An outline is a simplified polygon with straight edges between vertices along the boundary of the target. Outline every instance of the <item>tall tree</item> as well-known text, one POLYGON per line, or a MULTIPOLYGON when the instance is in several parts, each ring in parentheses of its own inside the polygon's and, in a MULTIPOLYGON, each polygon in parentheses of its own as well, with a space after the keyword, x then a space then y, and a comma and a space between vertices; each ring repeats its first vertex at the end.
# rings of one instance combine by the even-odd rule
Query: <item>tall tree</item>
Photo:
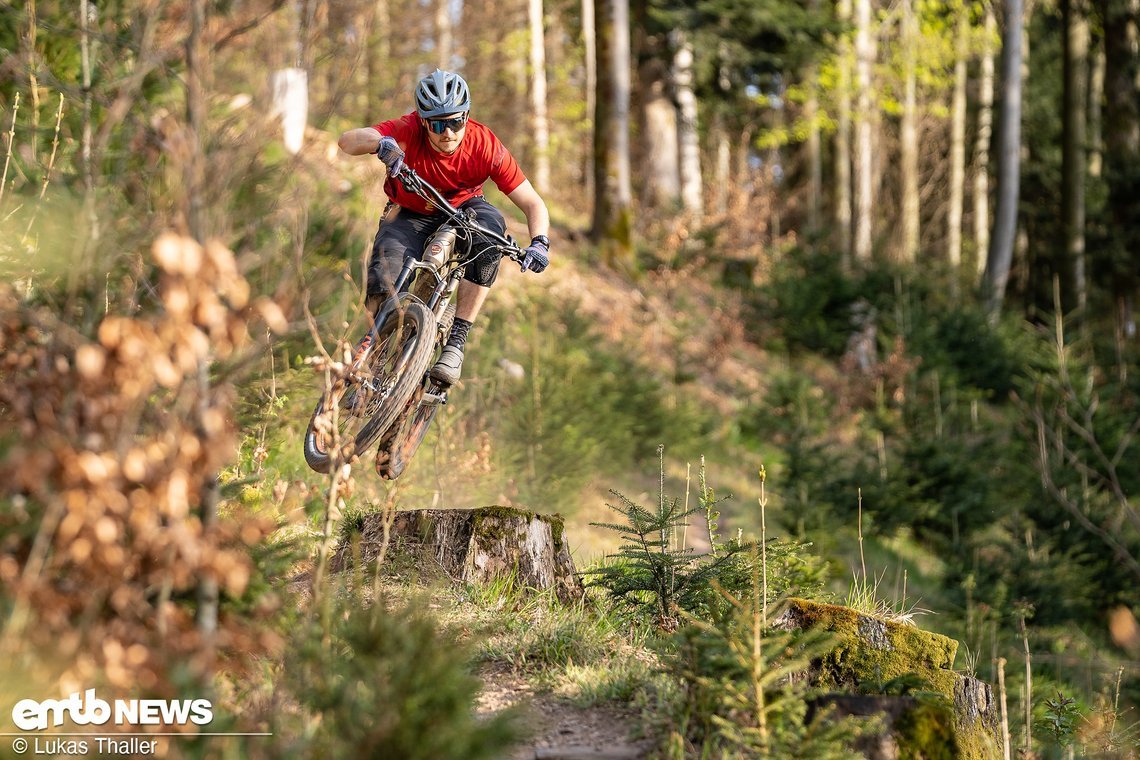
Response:
MULTIPOLYGON (((815 85, 818 79, 818 66, 814 62, 807 68, 805 78, 811 87, 804 108, 804 118, 808 125, 807 142, 809 187, 808 224, 809 237, 813 242, 821 229, 822 222, 821 215, 823 192, 823 163, 821 133, 819 118, 819 100, 818 89, 815 85)), ((809 11, 818 12, 819 0, 809 0, 809 11)))
POLYGON ((638 83, 633 100, 638 107, 638 123, 635 129, 641 137, 637 142, 631 158, 640 169, 640 199, 643 207, 655 209, 665 215, 673 215, 680 204, 681 186, 679 159, 678 108, 675 100, 676 80, 669 51, 677 42, 650 23, 650 4, 645 0, 634 0, 632 4, 634 63, 638 83))
POLYGON ((967 107, 967 62, 969 42, 969 26, 967 10, 958 6, 956 14, 954 86, 951 109, 950 192, 947 220, 947 258, 953 272, 952 284, 956 288, 962 256, 962 226, 965 184, 965 154, 967 107))
POLYGON ((874 99, 872 75, 876 52, 872 24, 871 0, 855 0, 855 13, 856 31, 855 46, 857 87, 855 169, 854 257, 860 261, 867 261, 871 258, 873 238, 873 117, 874 99))
POLYGON ((540 192, 548 192, 550 184, 549 126, 547 111, 547 91, 543 0, 528 0, 528 11, 530 35, 531 103, 534 122, 533 130, 534 140, 534 171, 535 185, 540 192))
POLYGON ((1137 16, 1132 0, 1100 0, 1104 32, 1105 67, 1103 130, 1105 155, 1113 159, 1105 162, 1105 177, 1108 185, 1109 249, 1110 260, 1106 262, 1123 334, 1133 338, 1136 334, 1134 299, 1140 267, 1140 229, 1137 224, 1140 214, 1140 105, 1137 101, 1137 16))
POLYGON ((595 197, 592 237, 602 244, 604 260, 611 264, 629 268, 634 266, 632 240, 632 201, 629 147, 630 79, 630 33, 628 0, 603 0, 595 16, 597 63, 597 92, 594 117, 595 197))
POLYGON ((389 0, 373 0, 371 8, 371 19, 367 27, 368 37, 365 68, 366 74, 366 82, 363 113, 359 117, 362 123, 372 123, 378 118, 374 101, 378 94, 393 83, 393 78, 386 73, 392 57, 390 8, 389 0))
POLYGON ((1087 11, 1082 0, 1062 0, 1061 5, 1064 30, 1063 39, 1062 175, 1061 198, 1064 237, 1063 260, 1059 270, 1062 276, 1062 304, 1066 310, 1076 307, 1083 310, 1088 298, 1085 271, 1085 184, 1087 168, 1086 145, 1086 124, 1089 29, 1087 11))
POLYGON ((436 28, 436 64, 440 69, 451 70, 454 44, 454 26, 451 13, 451 0, 436 0, 435 18, 436 28))
POLYGON ((667 68, 659 57, 653 56, 642 60, 638 70, 639 82, 639 100, 641 104, 641 127, 643 139, 639 141, 639 155, 637 161, 641 165, 644 182, 642 196, 642 203, 668 214, 674 213, 680 203, 681 185, 679 161, 680 155, 678 125, 678 110, 669 92, 667 68))
POLYGON ((694 55, 692 41, 682 32, 677 32, 674 36, 673 78, 678 106, 678 134, 682 208, 689 214, 695 224, 699 224, 704 211, 702 177, 698 128, 698 102, 694 87, 695 80, 693 71, 694 55))
MULTIPOLYGON (((590 120, 592 128, 596 129, 597 106, 596 108, 598 86, 597 77, 596 8, 595 0, 582 0, 581 10, 585 76, 585 92, 586 118, 590 120)), ((596 197, 594 182, 597 170, 595 149, 591 143, 585 154, 583 163, 584 195, 592 199, 596 197)))
POLYGON ((919 245, 920 215, 917 110, 917 54, 918 32, 915 5, 915 0, 902 0, 901 44, 903 49, 904 87, 903 109, 900 128, 901 173, 902 177, 902 237, 901 260, 909 262, 916 260, 919 245))
MULTIPOLYGON (((851 145, 852 101, 851 97, 854 62, 850 35, 845 32, 839 39, 838 54, 837 108, 834 157, 835 191, 835 224, 837 245, 844 260, 849 261, 852 255, 851 236, 853 216, 851 168, 852 164, 851 145)), ((839 20, 844 23, 850 22, 852 15, 852 0, 839 0, 837 10, 839 20)))
POLYGON ((1021 116, 1021 53, 1023 24, 1021 0, 1003 0, 1004 22, 1001 59, 1002 91, 997 151, 998 155, 997 198, 994 225, 983 281, 986 297, 987 310, 992 318, 996 318, 1002 306, 1009 277, 1017 228, 1017 206, 1020 186, 1021 116))
POLYGON ((989 217, 989 156, 992 133, 994 92, 994 41, 997 35, 996 18, 991 4, 987 3, 985 7, 984 33, 981 56, 979 82, 979 97, 974 158, 974 180, 973 184, 975 268, 979 277, 983 276, 989 247, 990 222, 989 217))

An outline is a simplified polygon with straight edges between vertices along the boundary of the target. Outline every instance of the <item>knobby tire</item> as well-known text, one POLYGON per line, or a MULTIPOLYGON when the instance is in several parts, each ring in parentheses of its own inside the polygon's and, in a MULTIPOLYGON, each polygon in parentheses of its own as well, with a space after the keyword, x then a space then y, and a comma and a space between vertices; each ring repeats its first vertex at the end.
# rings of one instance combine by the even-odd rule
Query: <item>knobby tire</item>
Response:
MULTIPOLYGON (((341 441, 340 462, 349 462, 366 451, 404 413, 409 401, 421 384, 434 354, 437 328, 435 317, 422 302, 407 297, 401 309, 393 310, 375 330, 376 342, 364 361, 372 362, 390 355, 399 362, 393 370, 398 372, 387 395, 360 430, 351 440, 341 441), (399 338, 395 356, 388 353, 386 342, 397 329, 399 338)), ((338 405, 351 390, 346 380, 340 380, 329 390, 323 393, 310 421, 305 437, 304 451, 306 462, 314 471, 328 473, 334 458, 329 446, 322 444, 328 436, 318 431, 318 422, 333 406, 338 405)), ((389 371, 376 376, 376 381, 390 381, 389 371)), ((350 415, 349 409, 338 409, 339 415, 350 415)))

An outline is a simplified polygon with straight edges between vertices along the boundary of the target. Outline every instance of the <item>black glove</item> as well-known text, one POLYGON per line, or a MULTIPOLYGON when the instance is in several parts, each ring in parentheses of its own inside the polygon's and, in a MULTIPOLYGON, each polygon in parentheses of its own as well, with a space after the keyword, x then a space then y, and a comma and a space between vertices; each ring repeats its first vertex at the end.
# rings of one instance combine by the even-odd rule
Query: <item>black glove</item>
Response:
POLYGON ((521 265, 522 272, 531 271, 538 273, 542 272, 549 265, 549 241, 547 237, 543 235, 538 235, 533 238, 529 246, 523 250, 524 255, 521 265))
POLYGON ((396 140, 389 136, 382 136, 375 152, 380 161, 384 163, 387 167, 389 176, 396 177, 400 172, 404 165, 404 153, 400 148, 396 140))

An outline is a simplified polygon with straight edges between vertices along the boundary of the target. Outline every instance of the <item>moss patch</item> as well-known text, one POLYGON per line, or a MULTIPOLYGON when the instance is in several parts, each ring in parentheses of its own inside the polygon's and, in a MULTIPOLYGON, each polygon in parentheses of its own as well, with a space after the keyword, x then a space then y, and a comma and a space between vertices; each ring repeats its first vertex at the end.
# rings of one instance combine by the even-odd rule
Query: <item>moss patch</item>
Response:
POLYGON ((472 510, 472 534, 481 540, 492 541, 498 541, 517 534, 520 526, 524 526, 537 516, 537 514, 505 506, 487 506, 472 510))
POLYGON ((953 703, 956 674, 949 670, 956 654, 957 642, 947 637, 891 621, 885 621, 863 615, 849 608, 812 602, 800 599, 791 599, 788 614, 794 627, 823 629, 837 635, 836 648, 822 659, 818 677, 822 686, 855 688, 863 685, 888 682, 912 674, 919 676, 929 687, 953 703))
MULTIPOLYGON (((928 709, 917 711, 905 726, 910 741, 917 749, 911 754, 904 752, 900 757, 948 757, 978 760, 995 757, 994 743, 981 719, 966 720, 954 709, 956 692, 961 676, 951 670, 958 644, 950 638, 892 621, 882 620, 861 614, 849 608, 797 599, 791 599, 783 623, 789 627, 826 630, 835 636, 834 648, 813 664, 812 681, 823 688, 881 693, 899 685, 931 692, 937 701, 929 703, 928 709), (923 748, 941 742, 952 754, 935 754, 923 748), (940 737, 950 730, 952 742, 940 737)), ((900 735, 900 750, 904 738, 900 735)))
POLYGON ((894 725, 894 729, 899 748, 899 757, 903 759, 912 758, 926 760, 953 760, 962 757, 954 728, 954 715, 948 706, 927 701, 923 701, 902 715, 894 725))

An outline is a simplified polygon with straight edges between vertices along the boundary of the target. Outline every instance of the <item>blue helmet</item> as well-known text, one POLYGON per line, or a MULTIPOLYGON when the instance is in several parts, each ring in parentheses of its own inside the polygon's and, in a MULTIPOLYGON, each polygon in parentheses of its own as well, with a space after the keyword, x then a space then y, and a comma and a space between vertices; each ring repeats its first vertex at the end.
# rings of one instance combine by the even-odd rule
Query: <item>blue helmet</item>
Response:
POLYGON ((438 69, 420 80, 415 91, 415 98, 418 115, 423 118, 432 118, 455 113, 465 113, 470 111, 470 95, 467 83, 459 74, 438 69))

